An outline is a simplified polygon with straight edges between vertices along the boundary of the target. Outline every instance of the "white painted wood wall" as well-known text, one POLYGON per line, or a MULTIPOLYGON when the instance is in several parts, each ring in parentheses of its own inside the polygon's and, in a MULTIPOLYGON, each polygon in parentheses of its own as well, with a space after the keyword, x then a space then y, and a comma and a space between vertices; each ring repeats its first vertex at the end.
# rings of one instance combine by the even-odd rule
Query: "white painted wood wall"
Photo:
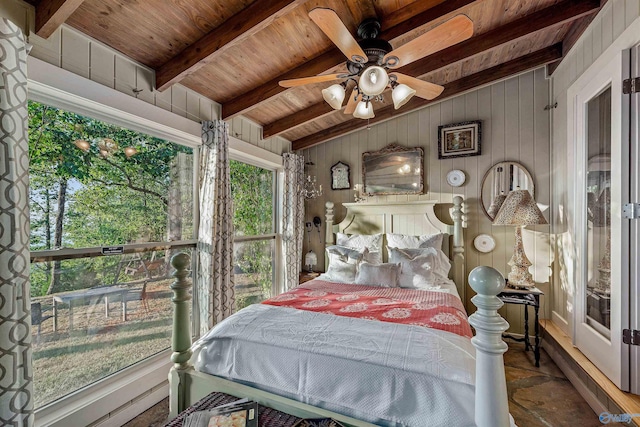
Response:
MULTIPOLYGON (((549 87, 543 68, 523 74, 424 108, 357 132, 336 139, 305 151, 305 156, 317 165, 308 171, 317 176, 318 184, 323 184, 324 196, 307 203, 306 221, 310 221, 316 215, 324 219, 323 212, 324 201, 330 200, 336 203, 335 218, 338 223, 344 216, 344 210, 338 203, 353 201, 354 192, 345 190, 332 191, 330 184, 330 167, 340 160, 350 165, 352 185, 362 183, 361 156, 363 152, 378 149, 395 142, 405 146, 422 147, 425 151, 425 180, 426 194, 419 196, 386 196, 375 198, 379 201, 436 199, 451 203, 454 195, 462 195, 465 200, 466 225, 465 234, 465 256, 467 273, 480 264, 493 266, 503 273, 508 272, 507 262, 511 257, 515 233, 513 227, 493 227, 479 204, 481 180, 490 166, 499 161, 510 160, 521 162, 534 177, 537 202, 550 205, 550 169, 549 112, 544 110, 549 98, 549 87), (437 129, 439 125, 478 119, 483 121, 482 156, 439 160, 437 154, 437 129), (473 247, 473 239, 480 233, 492 234, 498 243, 496 249, 488 254, 482 254, 473 247), (446 174, 453 169, 462 169, 467 176, 463 187, 453 188, 446 183, 446 174)), ((550 255, 548 240, 549 226, 540 226, 537 233, 527 232, 525 246, 530 259, 539 266, 537 278, 541 283, 540 287, 545 293, 549 293, 550 255)), ((511 331, 522 331, 522 310, 520 306, 506 305, 500 313, 511 323, 511 331)), ((311 247, 318 254, 322 254, 322 248, 314 231, 311 247)), ((474 309, 470 301, 473 291, 468 287, 466 306, 469 313, 474 309)), ((447 212, 437 212, 445 222, 451 222, 447 212)), ((547 304, 543 296, 543 314, 547 304)), ((305 252, 308 250, 305 236, 305 252)), ((323 257, 319 255, 319 261, 323 263, 323 257)))
MULTIPOLYGON (((154 73, 152 69, 134 61, 109 47, 88 37, 65 24, 46 40, 34 34, 35 15, 33 6, 21 0, 1 0, 0 5, 0 16, 7 17, 20 26, 28 37, 28 42, 34 46, 30 55, 49 63, 101 84, 142 100, 197 122, 219 118, 221 114, 221 105, 179 84, 174 85, 163 92, 153 90, 154 73), (133 89, 142 91, 136 95, 133 89)), ((261 126, 241 117, 230 120, 230 133, 240 139, 274 153, 281 154, 290 150, 290 142, 280 137, 263 140, 261 126)))
POLYGON ((573 160, 570 156, 570 144, 567 140, 567 90, 584 72, 640 14, 640 0, 610 0, 599 13, 551 77, 552 100, 559 104, 553 111, 551 124, 552 140, 552 216, 553 220, 552 231, 557 237, 554 249, 558 262, 554 263, 554 275, 553 294, 551 299, 552 319, 566 333, 571 336, 573 297, 575 293, 575 239, 571 232, 571 222, 575 214, 572 210, 572 195, 569 189, 573 160))

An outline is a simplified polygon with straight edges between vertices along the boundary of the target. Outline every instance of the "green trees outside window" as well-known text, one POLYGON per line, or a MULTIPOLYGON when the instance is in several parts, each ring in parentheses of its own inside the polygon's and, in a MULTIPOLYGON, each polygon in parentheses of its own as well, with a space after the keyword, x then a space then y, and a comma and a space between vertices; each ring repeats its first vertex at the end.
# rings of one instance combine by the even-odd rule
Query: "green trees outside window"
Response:
POLYGON ((271 296, 274 274, 275 246, 275 227, 274 204, 275 176, 274 171, 262 168, 238 161, 230 160, 231 189, 234 209, 235 244, 234 251, 236 286, 236 308, 240 309, 246 306, 260 301, 271 296))

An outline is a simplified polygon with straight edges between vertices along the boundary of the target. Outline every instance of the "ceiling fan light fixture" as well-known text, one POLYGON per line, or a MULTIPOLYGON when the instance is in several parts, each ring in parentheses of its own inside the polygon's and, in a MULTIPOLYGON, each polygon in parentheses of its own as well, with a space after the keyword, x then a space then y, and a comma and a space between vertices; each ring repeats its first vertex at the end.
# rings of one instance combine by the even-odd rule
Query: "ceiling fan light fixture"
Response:
POLYGON ((371 66, 365 69, 360 78, 358 86, 365 95, 374 96, 381 94, 387 86, 389 82, 389 77, 385 69, 379 66, 371 66))
POLYGON ((416 90, 415 90, 404 84, 396 84, 392 92, 392 97, 395 109, 398 109, 404 105, 416 94, 416 90))
POLYGON ((353 115, 356 118, 365 119, 369 119, 375 117, 373 109, 371 102, 360 101, 357 105, 353 115))
POLYGON ((345 83, 339 84, 334 84, 322 90, 322 94, 323 98, 333 109, 338 110, 341 108, 345 97, 345 83))

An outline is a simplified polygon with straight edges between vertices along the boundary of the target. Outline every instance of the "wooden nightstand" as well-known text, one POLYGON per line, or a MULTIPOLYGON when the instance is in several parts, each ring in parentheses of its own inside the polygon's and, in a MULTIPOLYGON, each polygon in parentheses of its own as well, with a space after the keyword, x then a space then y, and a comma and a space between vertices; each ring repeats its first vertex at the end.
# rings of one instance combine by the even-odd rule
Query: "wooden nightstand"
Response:
POLYGON ((301 284, 316 278, 322 273, 315 272, 311 272, 311 273, 302 271, 304 272, 300 272, 299 279, 299 284, 301 284))
POLYGON ((533 348, 535 359, 535 366, 539 368, 540 350, 539 325, 538 321, 540 302, 540 296, 545 294, 541 291, 534 287, 526 289, 517 289, 506 287, 503 292, 497 295, 500 300, 507 304, 516 304, 525 306, 524 310, 524 338, 517 338, 507 334, 503 334, 503 337, 516 341, 525 343, 525 351, 533 348), (535 348, 530 344, 528 328, 528 307, 533 305, 535 314, 535 323, 534 327, 535 335, 535 348))

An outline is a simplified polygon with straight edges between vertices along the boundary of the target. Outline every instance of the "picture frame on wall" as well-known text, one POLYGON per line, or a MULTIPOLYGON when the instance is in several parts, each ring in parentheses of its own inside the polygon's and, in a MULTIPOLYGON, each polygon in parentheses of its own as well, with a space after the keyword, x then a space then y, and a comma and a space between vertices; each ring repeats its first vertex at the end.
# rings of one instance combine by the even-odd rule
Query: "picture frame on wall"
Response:
POLYGON ((350 189, 350 168, 348 164, 339 161, 331 167, 331 186, 332 190, 350 189))
POLYGON ((443 125, 438 127, 438 158, 443 159, 461 157, 476 156, 481 154, 481 137, 482 133, 481 129, 482 125, 480 120, 443 125))

